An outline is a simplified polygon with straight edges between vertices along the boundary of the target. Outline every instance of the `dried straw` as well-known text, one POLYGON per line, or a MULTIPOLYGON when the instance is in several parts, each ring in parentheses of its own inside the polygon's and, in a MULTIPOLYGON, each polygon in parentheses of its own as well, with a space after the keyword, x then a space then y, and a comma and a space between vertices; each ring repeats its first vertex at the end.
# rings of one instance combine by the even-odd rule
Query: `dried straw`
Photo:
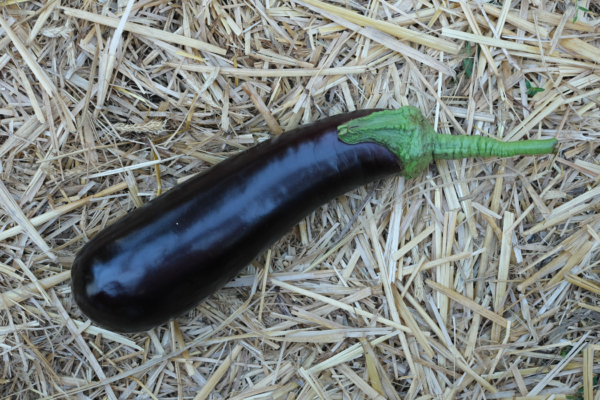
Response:
POLYGON ((438 1, 220 0, 210 1, 2 1, 0 23, 0 398, 179 399, 484 399, 595 400, 599 398, 600 250, 600 135, 600 7, 593 1, 522 0, 514 2, 438 1), (441 133, 492 136, 506 141, 556 137, 561 144, 558 156, 438 161, 415 179, 391 178, 347 194, 316 210, 232 281, 185 316, 147 332, 123 336, 97 327, 80 312, 71 295, 70 269, 78 249, 103 228, 185 180, 270 137, 335 114, 366 108, 395 108, 409 104, 419 107, 441 133))

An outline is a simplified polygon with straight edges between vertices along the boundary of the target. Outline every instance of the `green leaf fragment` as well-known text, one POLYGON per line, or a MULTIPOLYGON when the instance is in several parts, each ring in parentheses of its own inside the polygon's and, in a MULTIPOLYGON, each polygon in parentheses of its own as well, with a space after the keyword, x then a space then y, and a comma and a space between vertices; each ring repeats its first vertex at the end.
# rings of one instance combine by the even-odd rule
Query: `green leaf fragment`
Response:
POLYGON ((529 96, 534 96, 536 93, 545 91, 545 89, 543 88, 532 86, 530 82, 526 80, 526 86, 527 90, 526 94, 529 96))

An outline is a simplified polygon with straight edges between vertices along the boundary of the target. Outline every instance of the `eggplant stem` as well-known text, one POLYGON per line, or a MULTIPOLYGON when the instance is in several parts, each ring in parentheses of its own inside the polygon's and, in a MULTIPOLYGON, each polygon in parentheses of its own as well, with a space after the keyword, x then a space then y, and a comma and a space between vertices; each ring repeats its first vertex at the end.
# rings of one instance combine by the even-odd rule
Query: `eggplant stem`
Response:
POLYGON ((373 113, 365 117, 355 119, 338 127, 338 136, 341 141, 347 144, 370 142, 382 145, 395 154, 403 170, 402 175, 408 178, 417 177, 433 160, 450 159, 460 159, 470 157, 509 157, 523 155, 536 155, 556 153, 557 139, 539 140, 528 140, 512 142, 504 142, 491 138, 481 136, 453 135, 438 134, 417 108, 410 106, 406 106, 396 110, 387 110, 373 113))
POLYGON ((554 153, 557 143, 557 139, 537 140, 529 140, 506 142, 483 136, 449 135, 437 134, 437 139, 434 143, 433 155, 434 159, 458 159, 470 157, 501 157, 501 158, 526 155, 540 155, 554 153))

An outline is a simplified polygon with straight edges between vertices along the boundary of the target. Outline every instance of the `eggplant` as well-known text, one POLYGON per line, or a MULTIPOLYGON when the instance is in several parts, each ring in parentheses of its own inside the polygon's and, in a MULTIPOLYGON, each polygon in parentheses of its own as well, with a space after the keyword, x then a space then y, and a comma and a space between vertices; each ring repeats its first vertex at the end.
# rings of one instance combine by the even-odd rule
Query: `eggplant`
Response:
POLYGON ((408 106, 395 110, 363 110, 327 118, 269 139, 222 162, 190 179, 128 214, 96 235, 79 251, 72 267, 72 293, 81 311, 98 326, 119 333, 146 331, 178 317, 191 310, 237 275, 248 264, 294 227, 300 220, 325 203, 367 183, 397 174, 409 177, 417 176, 432 160, 482 156, 507 156, 552 153, 556 147, 556 139, 506 143, 478 136, 438 135, 417 108, 408 106))

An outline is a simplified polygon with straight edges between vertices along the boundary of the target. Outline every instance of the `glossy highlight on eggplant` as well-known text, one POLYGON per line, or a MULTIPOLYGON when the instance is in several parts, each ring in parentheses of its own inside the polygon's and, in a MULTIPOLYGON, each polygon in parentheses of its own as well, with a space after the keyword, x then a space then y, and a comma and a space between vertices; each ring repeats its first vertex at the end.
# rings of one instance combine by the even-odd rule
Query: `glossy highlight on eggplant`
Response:
POLYGON ((190 179, 128 214, 93 237, 79 252, 72 267, 72 288, 75 300, 81 311, 97 325, 115 332, 128 333, 149 330, 189 311, 232 279, 246 266, 319 206, 362 185, 396 174, 411 178, 417 175, 434 159, 545 154, 556 151, 556 140, 524 141, 506 143, 485 137, 438 135, 417 108, 407 106, 397 110, 363 110, 327 118, 267 140, 228 159, 190 179))

